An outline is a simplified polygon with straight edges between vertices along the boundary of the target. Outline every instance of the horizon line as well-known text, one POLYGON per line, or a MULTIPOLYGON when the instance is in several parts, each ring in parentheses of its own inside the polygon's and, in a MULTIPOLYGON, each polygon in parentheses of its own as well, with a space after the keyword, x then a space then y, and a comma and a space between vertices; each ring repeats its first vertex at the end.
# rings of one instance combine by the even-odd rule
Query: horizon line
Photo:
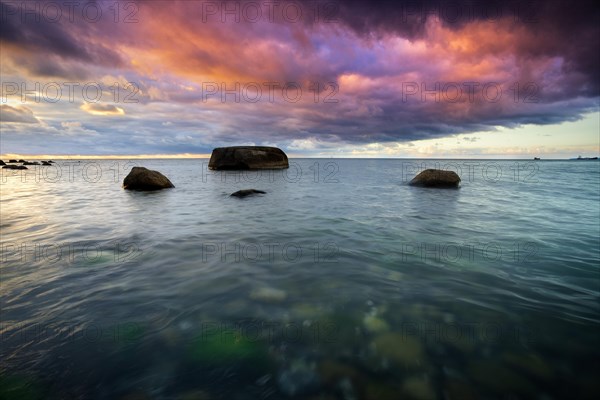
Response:
MULTIPOLYGON (((1 160, 10 159, 55 160, 101 160, 124 159, 145 159, 149 160, 156 159, 208 159, 212 156, 209 154, 195 154, 191 153, 173 154, 140 154, 118 155, 70 154, 28 154, 6 153, 0 155, 1 160)), ((458 157, 433 157, 429 156, 421 157, 417 157, 411 156, 407 157, 379 156, 334 156, 320 155, 322 156, 292 154, 288 158, 327 159, 409 159, 454 160, 530 160, 534 161, 534 157, 517 156, 491 157, 476 156, 458 157)), ((568 160, 578 158, 575 156, 571 158, 539 158, 540 161, 559 160, 568 160)), ((594 157, 598 157, 594 155, 592 156, 583 156, 583 158, 594 157)))

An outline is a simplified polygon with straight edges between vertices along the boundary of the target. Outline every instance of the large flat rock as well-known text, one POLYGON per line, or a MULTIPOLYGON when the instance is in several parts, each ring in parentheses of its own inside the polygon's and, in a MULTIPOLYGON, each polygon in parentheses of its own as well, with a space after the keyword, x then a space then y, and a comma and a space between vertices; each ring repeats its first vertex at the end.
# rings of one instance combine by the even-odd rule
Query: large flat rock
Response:
POLYGON ((233 147, 225 147, 215 148, 212 153, 209 163, 209 169, 214 170, 248 170, 271 169, 282 169, 289 168, 288 157, 281 149, 275 147, 257 146, 235 146, 233 147))

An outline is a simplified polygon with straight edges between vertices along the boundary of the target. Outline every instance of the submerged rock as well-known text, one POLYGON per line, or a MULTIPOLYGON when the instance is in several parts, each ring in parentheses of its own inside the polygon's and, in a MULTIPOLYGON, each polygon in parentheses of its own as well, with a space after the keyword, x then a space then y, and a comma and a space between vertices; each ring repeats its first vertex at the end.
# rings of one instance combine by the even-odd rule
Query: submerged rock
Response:
POLYGON ((123 188, 129 190, 147 191, 158 190, 168 188, 174 188, 174 186, 167 177, 165 177, 162 173, 142 167, 133 167, 129 174, 125 178, 123 182, 123 188))
POLYGON ((428 365, 425 351, 421 342, 418 338, 409 335, 398 333, 383 333, 374 339, 371 344, 371 348, 378 357, 386 362, 390 362, 396 366, 410 370, 424 370, 428 368, 428 365))
POLYGON ((6 162, 5 164, 3 160, 0 160, 0 166, 2 166, 6 165, 6 162))
POLYGON ((340 380, 337 386, 338 391, 341 393, 344 400, 358 400, 358 397, 356 389, 353 384, 351 380, 347 377, 340 380))
POLYGON ((208 400, 215 399, 209 393, 203 390, 191 390, 184 393, 183 393, 178 397, 177 398, 181 400, 208 400))
POLYGON ((549 380, 553 378, 554 372, 551 363, 547 363, 542 358, 535 354, 520 354, 508 353, 503 355, 502 359, 509 365, 515 369, 531 375, 543 380, 549 380))
POLYGON ((19 162, 15 159, 11 159, 7 162, 12 163, 16 163, 19 162))
POLYGON ((388 324, 385 320, 381 318, 376 315, 371 314, 367 314, 363 319, 363 324, 366 330, 371 333, 380 333, 384 332, 389 331, 390 328, 388 324))
POLYGON ((435 391, 432 386, 431 382, 427 378, 415 376, 405 380, 403 384, 403 391, 406 395, 409 398, 417 400, 435 400, 437 397, 435 391))
POLYGON ((268 169, 284 169, 289 167, 287 155, 280 149, 275 147, 255 146, 235 146, 233 147, 227 147, 215 148, 212 153, 209 163, 209 169, 214 170, 245 170, 268 169))
POLYGON ((480 398, 477 392, 472 386, 472 385, 465 381, 454 378, 446 381, 444 385, 444 395, 447 400, 476 400, 480 398))
POLYGON ((470 362, 467 367, 467 374, 470 379, 488 390, 500 393, 504 393, 509 392, 514 393, 516 398, 532 398, 536 396, 537 392, 535 387, 527 378, 518 372, 513 370, 494 360, 476 360, 470 362))
POLYGON ((324 385, 332 387, 334 386, 342 380, 347 378, 354 382, 360 379, 360 373, 353 366, 332 360, 323 360, 319 366, 319 373, 324 385))
POLYGON ((461 180, 459 176, 455 172, 435 169, 425 169, 409 182, 409 185, 426 187, 447 188, 453 188, 458 187, 461 180))
POLYGON ((287 297, 287 293, 284 291, 279 289, 266 287, 263 287, 252 290, 249 297, 253 300, 269 303, 279 303, 284 301, 287 297))
POLYGON ((236 192, 231 194, 230 196, 237 197, 245 197, 250 195, 261 194, 266 194, 266 192, 260 190, 250 189, 246 189, 244 190, 240 190, 236 192))
POLYGON ((372 381, 367 384, 365 392, 365 400, 398 400, 401 392, 397 387, 380 382, 372 381))
POLYGON ((280 391, 289 397, 309 394, 316 391, 320 387, 320 382, 316 367, 316 363, 303 360, 293 360, 288 367, 283 370, 279 375, 277 381, 280 391))
POLYGON ((32 162, 26 161, 22 164, 25 165, 40 165, 40 163, 38 162, 32 162))

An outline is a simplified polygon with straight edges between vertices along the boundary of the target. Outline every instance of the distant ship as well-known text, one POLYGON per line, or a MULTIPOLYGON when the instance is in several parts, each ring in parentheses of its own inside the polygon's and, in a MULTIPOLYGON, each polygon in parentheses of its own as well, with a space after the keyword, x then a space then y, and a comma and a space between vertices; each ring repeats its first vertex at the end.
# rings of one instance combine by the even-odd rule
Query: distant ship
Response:
POLYGON ((583 157, 579 156, 576 158, 572 158, 569 160, 598 160, 598 157, 583 157))
POLYGON ((534 157, 534 160, 540 160, 542 159, 538 157, 534 157))

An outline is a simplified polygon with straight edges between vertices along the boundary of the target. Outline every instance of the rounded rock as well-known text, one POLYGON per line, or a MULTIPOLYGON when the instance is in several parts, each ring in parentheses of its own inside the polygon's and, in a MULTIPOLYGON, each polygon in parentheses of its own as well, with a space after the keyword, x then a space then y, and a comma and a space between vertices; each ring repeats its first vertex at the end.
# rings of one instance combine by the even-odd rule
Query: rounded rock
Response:
POLYGON ((147 169, 143 167, 133 167, 129 174, 125 178, 123 182, 123 188, 128 190, 149 191, 170 188, 174 188, 174 186, 169 179, 160 172, 147 169))
POLYGON ((455 188, 459 186, 461 179, 456 172, 434 169, 425 169, 409 182, 409 185, 414 186, 442 188, 455 188))

